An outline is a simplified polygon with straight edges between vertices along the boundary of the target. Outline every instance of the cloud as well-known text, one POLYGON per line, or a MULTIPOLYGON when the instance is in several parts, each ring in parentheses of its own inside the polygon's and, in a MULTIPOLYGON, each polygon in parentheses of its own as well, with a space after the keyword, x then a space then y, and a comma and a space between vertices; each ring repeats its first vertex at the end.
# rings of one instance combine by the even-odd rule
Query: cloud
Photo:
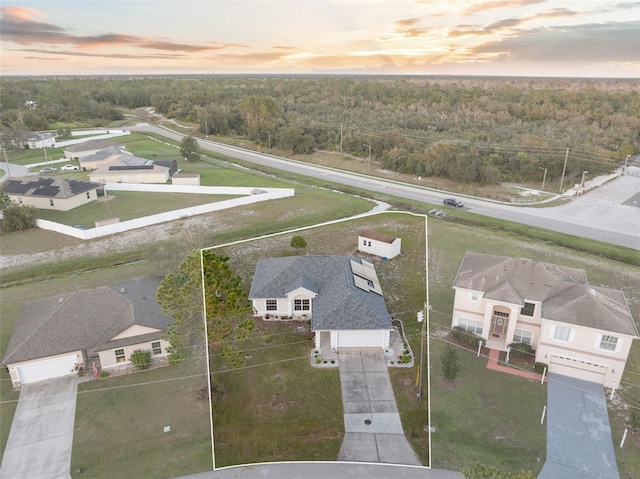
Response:
POLYGON ((629 22, 619 22, 597 23, 569 26, 531 29, 505 39, 480 45, 472 49, 472 53, 476 55, 492 54, 505 60, 513 61, 532 62, 559 63, 638 62, 637 32, 640 26, 640 22, 631 21, 629 22))
POLYGON ((188 58, 187 54, 140 54, 138 53, 134 54, 112 53, 98 53, 68 50, 55 50, 33 49, 22 49, 21 52, 26 52, 51 55, 59 55, 81 57, 117 58, 124 59, 181 59, 188 58))
POLYGON ((548 0, 494 0, 490 1, 484 2, 469 7, 463 11, 463 15, 472 15, 494 9, 503 8, 511 9, 529 6, 546 2, 548 0))
MULTIPOLYGON (((190 44, 178 43, 158 38, 148 38, 132 35, 116 33, 109 33, 91 36, 79 36, 71 34, 67 29, 53 24, 36 21, 34 17, 45 17, 43 13, 33 9, 14 6, 0 8, 0 30, 3 41, 8 41, 23 45, 43 44, 48 45, 70 45, 85 49, 105 47, 121 46, 176 52, 197 52, 217 50, 229 47, 245 47, 241 44, 190 44)), ((43 49, 41 53, 47 53, 43 49)))

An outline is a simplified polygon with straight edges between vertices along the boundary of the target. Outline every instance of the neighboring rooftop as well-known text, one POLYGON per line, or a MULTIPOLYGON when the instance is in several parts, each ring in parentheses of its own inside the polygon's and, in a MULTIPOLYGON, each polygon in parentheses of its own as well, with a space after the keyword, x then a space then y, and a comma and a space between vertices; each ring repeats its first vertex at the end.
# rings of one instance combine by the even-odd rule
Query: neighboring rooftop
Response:
POLYGON ((515 304, 524 305, 524 301, 534 301, 542 303, 542 318, 562 322, 631 335, 638 337, 638 328, 634 321, 622 291, 596 286, 589 285, 584 270, 527 259, 475 253, 467 253, 456 276, 453 287, 483 292, 485 298, 515 304))
POLYGON ((5 182, 0 187, 8 195, 56 198, 62 199, 71 197, 99 188, 102 184, 93 182, 76 180, 57 177, 11 177, 5 182))
MULTIPOLYGON (((6 349, 2 364, 7 364, 90 348, 98 350, 111 348, 111 339, 135 324, 166 330, 171 321, 162 311, 156 300, 156 291, 163 278, 141 278, 126 283, 73 292, 26 303, 16 323, 15 330, 6 349)), ((122 343, 140 343, 140 335, 132 338, 123 338, 122 343)), ((150 340, 159 339, 162 333, 156 332, 149 335, 150 340)))
POLYGON ((96 139, 92 140, 89 140, 81 143, 75 144, 65 148, 65 151, 74 152, 79 152, 86 151, 107 149, 111 147, 121 148, 122 145, 114 143, 110 141, 102 139, 96 139))

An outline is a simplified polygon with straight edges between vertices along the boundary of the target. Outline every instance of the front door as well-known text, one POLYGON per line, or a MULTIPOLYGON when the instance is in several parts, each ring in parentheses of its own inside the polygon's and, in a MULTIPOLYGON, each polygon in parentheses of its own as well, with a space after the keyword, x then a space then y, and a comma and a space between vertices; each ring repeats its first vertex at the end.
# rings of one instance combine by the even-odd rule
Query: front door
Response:
POLYGON ((505 333, 508 324, 509 314, 504 312, 494 311, 492 318, 491 325, 491 334, 495 337, 502 337, 505 333))

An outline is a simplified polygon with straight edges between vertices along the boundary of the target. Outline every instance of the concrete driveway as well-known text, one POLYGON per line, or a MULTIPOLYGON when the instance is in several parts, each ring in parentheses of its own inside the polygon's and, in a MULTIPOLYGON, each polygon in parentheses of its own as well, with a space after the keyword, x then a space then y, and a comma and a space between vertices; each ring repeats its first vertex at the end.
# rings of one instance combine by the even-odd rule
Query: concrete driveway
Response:
POLYGON ((368 349, 341 349, 338 354, 345 428, 345 435, 338 460, 364 462, 413 465, 422 465, 417 456, 409 444, 404 434, 382 348, 370 348, 368 349))
POLYGON ((550 373, 548 377, 547 404, 547 450, 546 461, 537 479, 554 479, 558 478, 569 479, 618 479, 619 477, 608 415, 605 393, 602 385, 557 374, 550 373))
POLYGON ((0 473, 1 479, 57 479, 70 478, 70 468, 75 416, 78 377, 74 375, 68 377, 26 385, 22 387, 3 458, 0 473))

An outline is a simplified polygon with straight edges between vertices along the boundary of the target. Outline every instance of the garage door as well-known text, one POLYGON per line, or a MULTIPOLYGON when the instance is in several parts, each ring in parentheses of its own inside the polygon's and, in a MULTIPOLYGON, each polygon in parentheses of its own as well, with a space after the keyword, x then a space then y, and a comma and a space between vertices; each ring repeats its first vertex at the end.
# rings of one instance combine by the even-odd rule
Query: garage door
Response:
POLYGON ((383 348, 383 331, 338 331, 338 348, 361 348, 372 347, 383 348))
POLYGON ((555 373, 584 380, 603 384, 608 367, 603 365, 565 357, 552 355, 549 367, 549 372, 555 373))
POLYGON ((44 360, 17 367, 19 379, 23 385, 24 384, 40 381, 68 375, 73 373, 76 362, 76 354, 44 360))

